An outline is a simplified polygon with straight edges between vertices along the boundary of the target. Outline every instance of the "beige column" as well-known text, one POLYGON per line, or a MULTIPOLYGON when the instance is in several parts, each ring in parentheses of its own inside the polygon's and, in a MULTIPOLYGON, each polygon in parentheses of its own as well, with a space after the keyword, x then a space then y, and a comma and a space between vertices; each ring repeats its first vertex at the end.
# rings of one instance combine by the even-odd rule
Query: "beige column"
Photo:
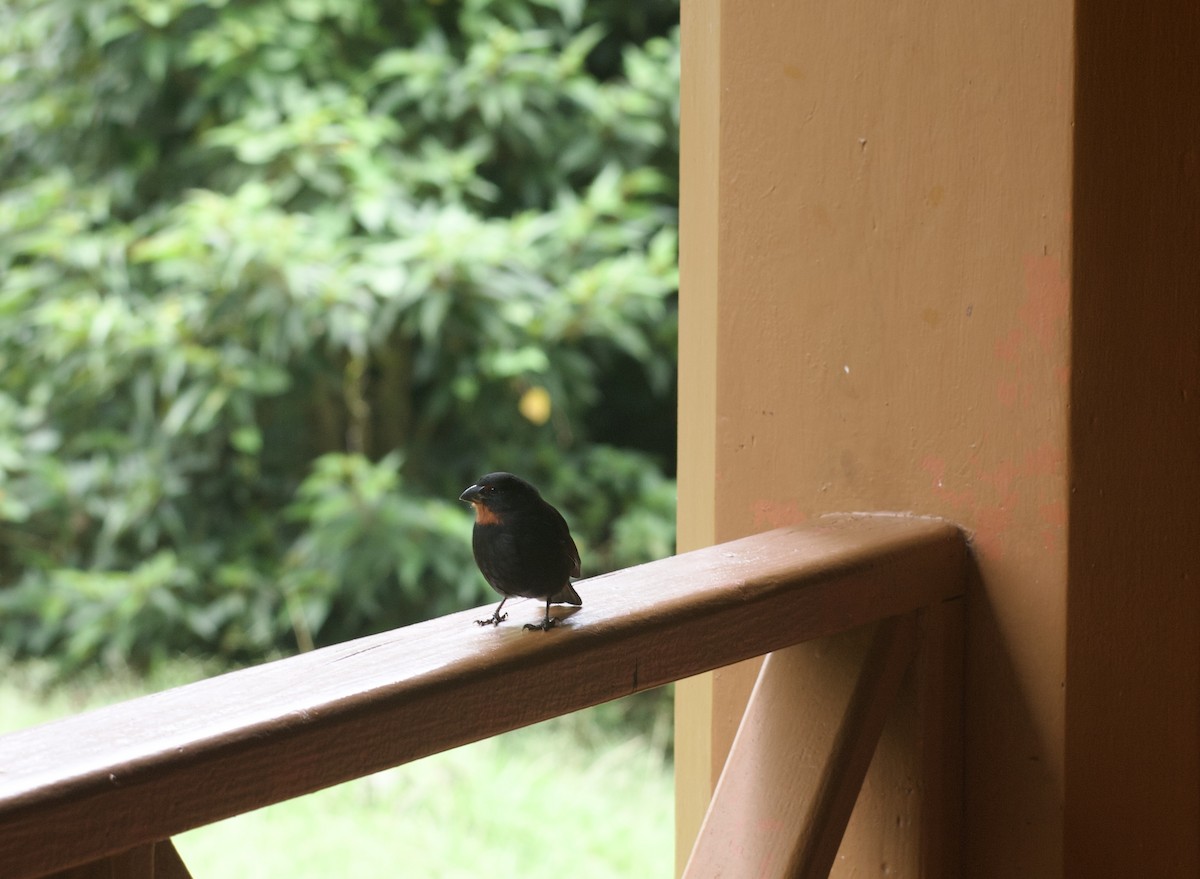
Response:
MULTIPOLYGON (((1196 875, 1200 868, 1200 515, 1200 138, 1199 13, 1185 0, 1103 11, 1101 3, 901 0, 894 4, 691 0, 683 6, 680 480, 680 545, 686 549, 837 511, 868 510, 946 516, 972 532, 978 573, 967 611, 965 876, 1092 875, 1123 852, 1160 868, 1139 875, 1196 875)), ((678 840, 686 855, 755 671, 741 667, 679 685, 678 840)), ((903 876, 913 855, 890 828, 915 816, 901 792, 911 768, 887 755, 875 761, 836 874, 876 875, 884 855, 903 876)), ((890 734, 902 745, 910 727, 902 715, 890 734)))

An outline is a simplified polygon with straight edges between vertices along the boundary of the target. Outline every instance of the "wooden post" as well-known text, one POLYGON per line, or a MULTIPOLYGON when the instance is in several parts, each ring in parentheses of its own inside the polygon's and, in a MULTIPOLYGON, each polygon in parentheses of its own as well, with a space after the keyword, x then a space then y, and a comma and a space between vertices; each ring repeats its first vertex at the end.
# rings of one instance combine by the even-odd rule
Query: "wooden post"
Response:
MULTIPOLYGON (((713 0, 684 6, 681 288, 681 402, 706 398, 689 386, 716 370, 710 423, 702 406, 681 413, 679 480, 697 498, 711 485, 712 510, 680 502, 680 533, 691 533, 693 517, 711 517, 717 540, 844 510, 880 510, 946 516, 974 533, 979 589, 966 606, 964 875, 1054 877, 1062 872, 1068 470, 1069 316, 1072 166, 1072 5, 1068 0, 964 3, 903 0, 883 13, 873 4, 713 0), (711 430, 715 449, 699 453, 711 430)), ((900 875, 917 874, 921 797, 904 795, 900 781, 918 771, 919 731, 900 711, 871 770, 834 875, 874 874, 883 859, 900 875)), ((745 681, 713 681, 701 699, 680 688, 678 722, 707 731, 708 765, 723 761, 726 731, 742 714, 745 681)), ((713 777, 690 772, 705 759, 685 753, 679 767, 678 851, 689 849, 697 800, 713 777)))
POLYGON ((1067 507, 1070 592, 1066 654, 1065 845, 1069 876, 1200 876, 1200 380, 1200 52, 1200 9, 1194 0, 1163 0, 1124 9, 1095 0, 1077 2, 1071 333, 1071 490, 1067 507))
MULTIPOLYGON (((682 57, 681 113, 682 117, 681 166, 687 169, 688 184, 681 193, 681 247, 687 247, 689 258, 680 260, 681 284, 689 293, 687 305, 679 310, 680 336, 688 340, 679 347, 680 371, 691 378, 679 384, 680 455, 697 479, 679 479, 677 546, 683 552, 717 543, 714 471, 716 450, 717 286, 718 136, 720 91, 719 72, 719 0, 690 0, 681 6, 682 42, 690 48, 682 57)), ((675 684, 676 841, 675 862, 680 871, 686 862, 722 768, 729 735, 726 727, 719 744, 714 746, 714 720, 728 721, 724 713, 713 712, 714 671, 675 684)))
MULTIPOLYGON (((1200 874, 1200 602, 1194 550, 1200 525, 1200 138, 1200 20, 1194 0, 1160 0, 1134 8, 1084 0, 901 0, 894 4, 697 0, 683 5, 680 538, 721 540, 846 509, 946 516, 972 532, 977 575, 965 608, 963 876, 1190 875, 1200 874)), ((833 875, 874 875, 884 859, 900 876, 918 873, 920 800, 897 792, 920 735, 902 703, 870 771, 833 875)), ((679 690, 678 851, 687 850, 745 701, 747 674, 735 670, 679 690)))

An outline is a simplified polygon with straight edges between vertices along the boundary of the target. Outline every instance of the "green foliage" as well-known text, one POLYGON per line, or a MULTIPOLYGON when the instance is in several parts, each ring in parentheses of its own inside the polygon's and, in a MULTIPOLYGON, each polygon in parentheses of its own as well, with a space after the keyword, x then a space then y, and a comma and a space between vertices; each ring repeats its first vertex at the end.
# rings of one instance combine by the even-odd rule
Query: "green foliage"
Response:
POLYGON ((674 374, 678 46, 674 3, 477 0, 431 4, 327 0, 15 0, 0 10, 0 512, 0 640, 21 654, 59 655, 69 668, 103 658, 148 665, 173 652, 216 653, 236 661, 340 639, 487 600, 469 554, 469 519, 457 491, 487 469, 525 473, 562 507, 578 534, 588 575, 672 551, 674 489, 669 477, 674 374))

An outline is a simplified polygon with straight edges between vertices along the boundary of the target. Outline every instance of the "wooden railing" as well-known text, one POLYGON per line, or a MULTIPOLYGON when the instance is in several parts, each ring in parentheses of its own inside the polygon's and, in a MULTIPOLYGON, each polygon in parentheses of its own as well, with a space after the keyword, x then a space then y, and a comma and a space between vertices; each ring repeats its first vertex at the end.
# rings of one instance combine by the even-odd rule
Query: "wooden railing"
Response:
MULTIPOLYGON (((966 547, 958 528, 917 518, 851 516, 749 537, 578 583, 585 605, 548 633, 522 631, 521 623, 542 613, 535 601, 518 604, 500 628, 474 626, 479 610, 467 611, 228 674, 0 737, 0 877, 186 877, 188 873, 169 840, 177 833, 578 709, 777 650, 767 659, 686 875, 739 875, 738 860, 749 844, 771 868, 753 875, 821 875, 829 869, 892 698, 915 655, 924 692, 937 707, 925 727, 925 746, 940 756, 928 761, 926 798, 935 805, 922 813, 923 874, 947 875, 957 806, 955 616, 964 581, 966 547), (750 785, 758 739, 783 734, 771 721, 788 693, 789 646, 879 622, 871 647, 818 773, 800 760, 750 785), (747 839, 738 812, 770 807, 784 823, 762 838, 747 839)), ((804 730, 791 725, 777 747, 786 750, 804 730)))

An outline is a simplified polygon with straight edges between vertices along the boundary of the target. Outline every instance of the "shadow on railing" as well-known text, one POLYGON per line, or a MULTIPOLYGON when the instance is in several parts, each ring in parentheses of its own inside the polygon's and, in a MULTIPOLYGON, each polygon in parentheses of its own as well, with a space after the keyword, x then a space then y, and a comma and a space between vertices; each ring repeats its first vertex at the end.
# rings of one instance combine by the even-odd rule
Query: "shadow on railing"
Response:
POLYGON ((953 525, 925 519, 855 515, 769 532, 584 581, 578 585, 586 604, 548 633, 522 631, 518 613, 541 614, 534 601, 518 606, 506 626, 478 628, 475 609, 217 677, 0 737, 0 875, 8 879, 35 877, 188 877, 169 839, 174 834, 513 729, 773 651, 765 664, 687 869, 688 877, 741 875, 753 851, 756 877, 827 875, 893 698, 915 656, 923 709, 923 763, 925 804, 918 832, 923 876, 952 875, 959 804, 959 615, 966 563, 965 541, 953 525), (817 771, 799 759, 772 762, 770 778, 756 778, 764 751, 784 755, 806 731, 790 720, 799 691, 788 685, 793 652, 785 648, 880 621, 856 682, 847 694, 842 723, 823 747, 828 759, 817 771), (770 833, 749 826, 747 810, 774 809, 770 833))

